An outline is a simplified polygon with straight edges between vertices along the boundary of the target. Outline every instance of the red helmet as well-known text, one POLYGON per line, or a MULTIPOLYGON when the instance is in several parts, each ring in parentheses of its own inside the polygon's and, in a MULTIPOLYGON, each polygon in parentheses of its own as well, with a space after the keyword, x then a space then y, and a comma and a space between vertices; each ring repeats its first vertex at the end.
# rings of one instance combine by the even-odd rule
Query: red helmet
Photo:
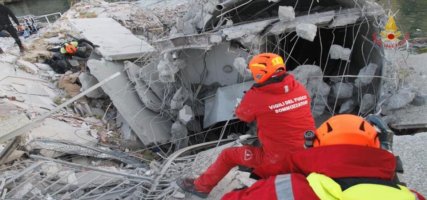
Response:
POLYGON ((257 55, 253 57, 249 64, 249 68, 252 73, 255 82, 258 83, 262 83, 269 79, 272 75, 280 69, 282 70, 286 70, 284 62, 282 57, 276 54, 272 53, 263 53, 257 55))
POLYGON ((341 115, 337 115, 332 117, 323 123, 317 130, 316 134, 316 138, 313 145, 314 147, 341 144, 349 144, 365 146, 380 148, 380 143, 376 129, 372 125, 366 121, 361 117, 354 115, 346 114, 341 115))

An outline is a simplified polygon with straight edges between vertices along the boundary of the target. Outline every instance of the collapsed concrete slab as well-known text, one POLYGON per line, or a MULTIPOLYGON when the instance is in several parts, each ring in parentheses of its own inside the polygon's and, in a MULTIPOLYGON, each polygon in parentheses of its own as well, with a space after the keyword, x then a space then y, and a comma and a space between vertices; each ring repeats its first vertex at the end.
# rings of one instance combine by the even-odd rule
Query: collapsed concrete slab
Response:
MULTIPOLYGON (((170 119, 148 109, 141 101, 133 88, 130 88, 129 80, 125 73, 120 75, 120 76, 106 84, 102 88, 110 98, 117 109, 142 142, 146 145, 166 142, 170 139, 170 130, 172 123, 170 119)), ((122 63, 112 62, 107 61, 89 60, 87 64, 90 69, 92 74, 100 81, 114 73, 125 70, 122 63)))
POLYGON ((246 82, 229 86, 218 88, 215 97, 210 98, 205 101, 205 111, 204 122, 203 124, 205 128, 218 122, 230 120, 235 118, 234 115, 234 110, 240 101, 243 96, 244 92, 250 88, 254 84, 251 80, 250 82, 246 82))
POLYGON ((143 102, 146 107, 155 112, 160 112, 160 110, 162 106, 162 102, 161 100, 145 82, 140 79, 138 74, 139 74, 140 67, 131 62, 125 60, 124 65, 126 69, 127 73, 127 74, 131 82, 135 84, 135 89, 142 102, 143 102))
POLYGON ((199 84, 210 85, 216 83, 220 84, 222 86, 231 85, 236 83, 242 78, 238 71, 234 67, 234 62, 237 57, 248 57, 248 53, 241 49, 233 47, 229 42, 225 42, 218 45, 214 46, 208 51, 193 49, 184 50, 180 58, 187 61, 188 65, 185 69, 181 70, 183 77, 186 77, 186 81, 195 84, 199 84))
POLYGON ((217 37, 213 34, 199 34, 195 35, 191 35, 179 36, 171 38, 159 40, 154 42, 154 46, 158 49, 159 49, 163 52, 165 52, 184 49, 202 49, 206 50, 211 48, 214 44, 218 43, 218 37, 217 37))
POLYGON ((150 88, 156 95, 159 99, 164 99, 165 97, 165 91, 168 87, 169 86, 165 83, 161 82, 159 76, 159 71, 157 70, 157 66, 153 63, 149 63, 151 64, 146 65, 142 68, 143 67, 139 68, 138 77, 148 85, 150 86, 150 88))
POLYGON ((70 22, 74 28, 80 32, 82 36, 95 44, 101 46, 96 49, 106 60, 122 60, 136 58, 140 57, 142 54, 147 53, 154 52, 155 50, 151 45, 133 35, 130 30, 127 29, 111 18, 92 18, 88 19, 71 19, 70 22))

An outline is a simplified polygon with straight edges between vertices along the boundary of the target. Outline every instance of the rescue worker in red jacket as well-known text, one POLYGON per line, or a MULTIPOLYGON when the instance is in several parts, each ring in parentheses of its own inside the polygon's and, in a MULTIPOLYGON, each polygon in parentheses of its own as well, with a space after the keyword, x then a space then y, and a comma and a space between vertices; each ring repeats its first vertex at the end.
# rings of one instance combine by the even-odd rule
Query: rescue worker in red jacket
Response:
POLYGON ((251 122, 256 121, 258 129, 258 137, 262 147, 246 145, 241 147, 234 147, 223 150, 217 159, 201 176, 194 180, 189 178, 178 179, 177 183, 184 191, 192 193, 203 198, 207 197, 210 192, 217 184, 233 167, 240 166, 248 167, 253 169, 253 173, 262 178, 289 172, 289 166, 283 165, 284 161, 291 155, 296 152, 304 149, 304 141, 303 136, 306 131, 311 130, 315 130, 314 120, 311 114, 310 107, 310 99, 308 93, 302 84, 295 80, 294 75, 287 74, 283 58, 276 54, 270 53, 263 53, 253 57, 249 64, 255 83, 246 93, 242 99, 235 112, 236 116, 241 120, 245 122, 251 122))
POLYGON ((410 190, 394 181, 396 162, 394 155, 388 151, 381 149, 376 129, 362 118, 354 115, 337 115, 324 122, 317 130, 314 139, 313 148, 298 152, 292 155, 286 164, 291 166, 291 174, 273 176, 267 179, 258 181, 248 188, 231 192, 225 195, 221 200, 251 200, 255 199, 264 200, 331 200, 426 200, 420 194, 410 190))

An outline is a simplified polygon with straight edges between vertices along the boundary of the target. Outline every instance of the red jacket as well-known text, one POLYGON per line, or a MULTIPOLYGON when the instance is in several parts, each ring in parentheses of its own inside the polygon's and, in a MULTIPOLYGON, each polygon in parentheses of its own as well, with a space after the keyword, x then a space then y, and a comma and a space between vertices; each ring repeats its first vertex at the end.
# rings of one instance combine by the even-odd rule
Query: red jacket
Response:
MULTIPOLYGON (((249 188, 242 190, 234 191, 227 194, 221 199, 226 200, 247 200, 258 199, 279 200, 284 199, 307 200, 318 200, 318 198, 311 188, 307 181, 306 176, 313 172, 323 174, 331 178, 354 178, 358 177, 369 178, 376 178, 386 180, 393 180, 395 173, 396 161, 394 155, 384 150, 367 147, 352 145, 334 145, 314 148, 298 152, 292 155, 286 164, 292 166, 292 174, 274 176, 257 182, 249 188)), ((424 199, 421 195, 417 194, 420 200, 424 199)))
POLYGON ((314 120, 311 113, 310 106, 310 98, 307 91, 302 84, 295 80, 293 75, 282 72, 268 81, 264 84, 255 84, 244 96, 240 104, 236 110, 236 115, 241 121, 249 122, 256 121, 258 129, 258 137, 265 152, 270 153, 287 154, 303 149, 304 140, 303 137, 304 133, 309 130, 315 130, 314 120))

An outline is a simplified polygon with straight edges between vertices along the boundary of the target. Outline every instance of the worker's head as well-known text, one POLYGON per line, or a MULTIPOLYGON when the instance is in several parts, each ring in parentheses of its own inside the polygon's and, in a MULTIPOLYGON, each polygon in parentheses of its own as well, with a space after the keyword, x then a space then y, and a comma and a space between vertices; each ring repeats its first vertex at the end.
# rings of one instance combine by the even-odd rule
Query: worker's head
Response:
POLYGON ((285 71, 286 69, 283 58, 280 56, 276 54, 272 53, 263 53, 261 54, 255 55, 252 59, 249 64, 249 68, 252 73, 255 82, 258 83, 262 83, 269 79, 272 76, 278 71, 280 70, 285 71))
POLYGON ((77 47, 70 43, 66 43, 65 45, 65 49, 67 53, 71 54, 75 54, 77 51, 77 47))
POLYGON ((380 148, 380 143, 376 129, 368 122, 361 117, 354 115, 346 114, 341 115, 337 115, 332 117, 326 121, 317 129, 316 134, 313 145, 315 147, 333 145, 343 144, 347 144, 365 146, 377 148, 380 148))

